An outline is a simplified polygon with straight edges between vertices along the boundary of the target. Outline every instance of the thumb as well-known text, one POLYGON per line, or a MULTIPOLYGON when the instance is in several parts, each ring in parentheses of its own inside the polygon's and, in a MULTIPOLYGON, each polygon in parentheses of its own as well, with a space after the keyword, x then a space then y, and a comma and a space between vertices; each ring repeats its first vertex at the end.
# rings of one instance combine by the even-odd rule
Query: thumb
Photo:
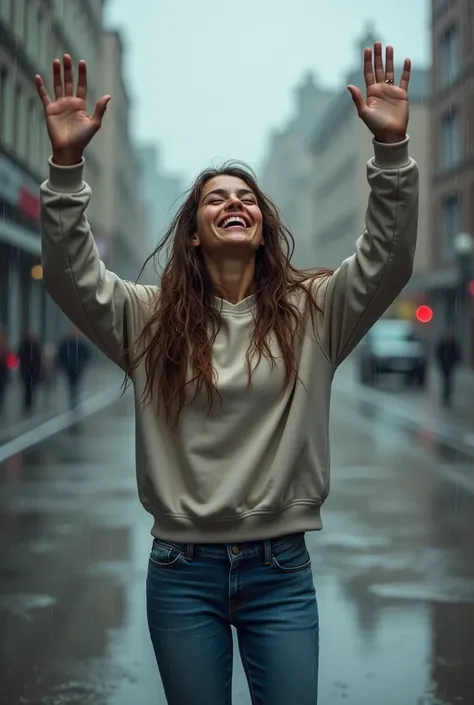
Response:
POLYGON ((100 127, 102 123, 103 118, 108 105, 111 99, 111 96, 107 95, 99 99, 96 104, 95 109, 93 116, 93 120, 96 122, 98 127, 100 127))
POLYGON ((356 107, 359 116, 361 116, 365 109, 366 105, 363 95, 360 89, 353 85, 348 85, 347 87, 351 95, 353 101, 356 107))

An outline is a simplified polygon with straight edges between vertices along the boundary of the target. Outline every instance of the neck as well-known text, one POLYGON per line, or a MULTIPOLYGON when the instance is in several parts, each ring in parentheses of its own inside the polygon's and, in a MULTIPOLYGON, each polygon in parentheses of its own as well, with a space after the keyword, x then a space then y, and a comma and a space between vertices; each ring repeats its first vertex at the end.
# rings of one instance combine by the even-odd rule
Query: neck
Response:
POLYGON ((234 260, 228 260, 216 262, 206 258, 206 265, 213 283, 215 295, 233 304, 237 304, 248 296, 252 288, 254 282, 255 268, 255 258, 246 261, 234 260))

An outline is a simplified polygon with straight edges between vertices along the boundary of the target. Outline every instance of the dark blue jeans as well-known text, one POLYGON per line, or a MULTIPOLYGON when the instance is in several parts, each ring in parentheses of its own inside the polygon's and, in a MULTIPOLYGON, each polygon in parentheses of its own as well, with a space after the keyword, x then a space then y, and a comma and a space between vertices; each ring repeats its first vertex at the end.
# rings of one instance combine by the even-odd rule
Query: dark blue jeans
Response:
POLYGON ((154 540, 150 556, 147 581, 147 611, 150 634, 167 699, 169 705, 230 705, 233 656, 231 624, 236 628, 240 652, 249 687, 253 705, 317 705, 319 633, 318 609, 310 561, 303 533, 271 540, 236 545, 216 544, 177 544, 154 540))

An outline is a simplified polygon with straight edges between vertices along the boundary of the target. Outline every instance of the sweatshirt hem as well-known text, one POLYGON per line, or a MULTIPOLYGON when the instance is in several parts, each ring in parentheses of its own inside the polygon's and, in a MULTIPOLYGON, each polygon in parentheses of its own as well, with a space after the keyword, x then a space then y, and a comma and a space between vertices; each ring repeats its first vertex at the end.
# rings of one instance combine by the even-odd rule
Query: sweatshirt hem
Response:
POLYGON ((191 517, 159 513, 156 508, 148 506, 144 507, 154 518, 154 524, 151 533, 155 538, 180 543, 241 543, 273 539, 286 535, 322 529, 321 511, 321 502, 306 502, 294 504, 283 511, 266 511, 261 513, 257 511, 244 517, 236 517, 228 520, 210 519, 203 521, 195 521, 191 517))

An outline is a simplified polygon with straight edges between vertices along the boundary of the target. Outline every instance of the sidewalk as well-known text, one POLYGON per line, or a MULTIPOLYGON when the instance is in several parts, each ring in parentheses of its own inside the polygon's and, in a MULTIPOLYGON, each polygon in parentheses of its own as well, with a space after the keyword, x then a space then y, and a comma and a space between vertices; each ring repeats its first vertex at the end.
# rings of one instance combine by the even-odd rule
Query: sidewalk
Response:
MULTIPOLYGON (((50 384, 42 384, 38 391, 34 410, 28 414, 24 414, 22 406, 23 390, 19 380, 15 377, 8 387, 2 413, 0 417, 0 445, 27 432, 40 424, 69 409, 69 398, 66 380, 63 374, 58 373, 55 380, 50 384)), ((117 366, 105 359, 102 358, 90 365, 85 374, 80 395, 80 401, 96 396, 106 390, 117 389, 117 400, 121 393, 121 385, 125 377, 117 366)))

